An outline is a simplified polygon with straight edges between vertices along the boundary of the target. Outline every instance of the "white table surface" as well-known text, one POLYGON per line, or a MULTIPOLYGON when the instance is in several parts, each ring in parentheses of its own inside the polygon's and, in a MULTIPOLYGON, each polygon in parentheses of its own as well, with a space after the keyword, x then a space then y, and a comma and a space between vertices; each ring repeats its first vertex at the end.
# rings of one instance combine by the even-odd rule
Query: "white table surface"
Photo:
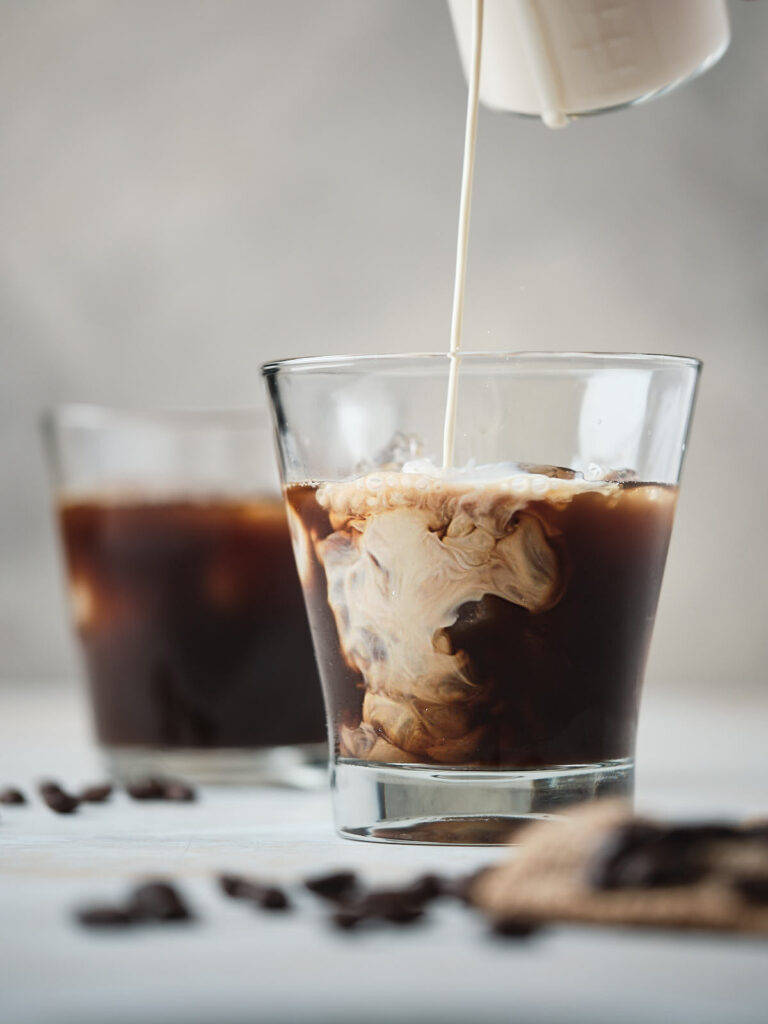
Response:
MULTIPOLYGON (((333 835, 328 796, 279 790, 206 790, 194 805, 138 804, 119 792, 107 806, 84 806, 73 816, 53 815, 36 797, 29 807, 0 807, 0 1024, 236 1024, 240 1022, 312 1022, 316 1024, 456 1024, 588 1022, 592 1024, 763 1024, 768 1018, 768 944, 754 939, 569 927, 555 928, 523 944, 489 939, 481 922, 458 906, 438 906, 427 922, 411 928, 337 934, 326 924, 322 907, 307 895, 291 914, 269 915, 220 896, 212 880, 218 871, 246 872, 288 884, 327 868, 352 867, 374 881, 398 883, 427 868, 460 873, 508 855, 497 849, 407 847, 348 842, 333 835), (160 875, 176 879, 199 916, 195 924, 110 932, 88 932, 72 922, 73 909, 93 901, 119 899, 133 881, 160 875)), ((768 700, 741 704, 731 691, 718 701, 650 698, 643 709, 639 747, 638 804, 644 809, 669 813, 740 816, 768 812, 768 700)), ((29 792, 36 780, 48 775, 74 787, 104 777, 77 688, 0 682, 0 785, 17 784, 29 792)))

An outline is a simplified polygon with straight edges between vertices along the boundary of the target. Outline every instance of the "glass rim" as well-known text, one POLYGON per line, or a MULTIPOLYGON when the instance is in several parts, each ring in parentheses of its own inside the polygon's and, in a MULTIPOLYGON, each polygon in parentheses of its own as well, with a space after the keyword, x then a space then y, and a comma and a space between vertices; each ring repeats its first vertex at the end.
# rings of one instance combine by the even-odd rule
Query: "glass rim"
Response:
POLYGON ((262 428, 269 426, 269 417, 266 409, 254 407, 222 408, 189 407, 163 408, 111 406, 94 403, 64 403, 50 405, 41 412, 40 420, 43 431, 49 433, 61 429, 92 430, 146 426, 164 427, 170 430, 193 430, 197 429, 216 430, 242 430, 262 428))
POLYGON ((403 366, 449 364, 454 357, 463 365, 487 366, 532 367, 537 363, 550 364, 550 367, 581 363, 586 368, 612 367, 669 369, 686 367, 699 374, 703 364, 697 357, 649 353, 638 353, 570 351, 474 351, 457 353, 456 357, 447 352, 356 354, 297 357, 269 361, 261 365, 261 374, 267 379, 281 372, 296 373, 319 371, 353 371, 359 368, 372 367, 379 364, 390 367, 402 362, 403 366))

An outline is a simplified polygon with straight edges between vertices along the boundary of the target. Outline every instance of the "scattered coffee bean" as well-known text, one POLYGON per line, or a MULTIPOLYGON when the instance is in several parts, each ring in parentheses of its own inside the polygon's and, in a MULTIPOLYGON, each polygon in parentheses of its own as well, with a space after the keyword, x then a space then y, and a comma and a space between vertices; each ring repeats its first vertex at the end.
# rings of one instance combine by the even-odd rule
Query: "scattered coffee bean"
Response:
POLYGON ((289 909, 290 905, 289 901, 283 890, 275 886, 269 886, 264 888, 260 898, 257 901, 261 908, 267 910, 284 910, 289 909))
POLYGON ((403 890, 412 898, 415 903, 425 904, 445 895, 450 895, 450 883, 436 874, 428 873, 418 877, 403 890))
POLYGON ((421 919, 424 915, 424 904, 416 900, 410 886, 402 889, 389 889, 373 890, 363 894, 346 906, 342 905, 332 917, 333 923, 342 928, 352 928, 365 921, 371 922, 382 921, 398 925, 409 925, 421 919))
POLYGON ((738 840, 744 838, 744 830, 727 824, 711 823, 695 823, 668 827, 651 825, 643 822, 631 822, 616 829, 606 837, 587 865, 587 880, 593 889, 604 890, 688 886, 698 883, 708 872, 706 862, 708 848, 713 844, 738 840))
POLYGON ((743 836, 743 830, 735 826, 721 823, 705 822, 664 827, 660 831, 659 841, 662 845, 668 847, 685 847, 698 846, 709 843, 721 841, 738 840, 743 836))
POLYGON ((132 781, 126 785, 126 790, 131 798, 139 801, 160 800, 164 799, 165 793, 166 783, 159 779, 151 777, 141 779, 132 781))
POLYGON ((240 895, 240 887, 244 880, 239 876, 225 874, 218 877, 219 886, 224 894, 232 898, 238 898, 240 895))
POLYGON ((108 800, 112 794, 113 786, 109 783, 105 783, 87 786, 83 788, 78 795, 81 802, 94 803, 102 803, 108 800))
POLYGON ((181 781, 156 777, 147 777, 142 779, 134 780, 126 785, 127 792, 134 799, 140 801, 159 801, 166 800, 174 802, 188 802, 196 799, 196 793, 192 787, 181 781))
POLYGON ((224 875, 219 878, 220 886, 227 896, 234 898, 256 901, 260 899, 264 889, 262 884, 242 876, 224 875))
POLYGON ((165 786, 164 795, 165 800, 175 802, 191 802, 196 800, 196 792, 192 787, 184 783, 171 781, 165 786))
POLYGON ((22 805, 28 803, 24 794, 18 789, 11 786, 0 791, 0 804, 11 805, 22 805))
POLYGON ((405 926, 415 923, 424 917, 424 911, 422 907, 395 904, 388 910, 380 915, 386 921, 393 924, 405 926))
POLYGON ((589 860, 586 867, 586 880, 593 889, 606 890, 622 887, 620 872, 622 866, 628 857, 646 846, 658 837, 659 831, 655 826, 639 822, 631 822, 613 829, 602 841, 589 860))
POLYGON ((305 888, 321 898, 334 902, 341 903, 347 902, 359 888, 358 876, 353 871, 339 871, 319 876, 311 877, 304 881, 305 888))
POLYGON ((746 876, 733 879, 731 884, 745 902, 754 906, 764 907, 768 905, 768 877, 764 876, 746 876))
POLYGON ((347 908, 343 908, 336 911, 332 914, 330 919, 334 926, 341 930, 348 931, 357 927, 366 920, 366 914, 347 908))
POLYGON ((492 935, 503 938, 526 939, 541 929, 541 925, 526 918, 510 917, 495 920, 491 927, 491 931, 492 935))
POLYGON ((614 877, 614 888, 659 888, 694 885, 707 874, 706 866, 680 851, 675 854, 662 847, 658 849, 639 850, 630 855, 617 867, 614 877))
POLYGON ((61 814, 69 814, 74 812, 77 808, 79 804, 79 799, 66 792, 56 782, 46 781, 40 785, 39 790, 42 798, 48 807, 55 812, 61 814))
POLYGON ((101 927, 124 926, 130 925, 133 921, 131 914, 123 908, 109 905, 104 905, 83 909, 77 913, 77 920, 86 927, 101 927))
POLYGON ((139 921, 178 921, 191 919, 192 915, 184 901, 178 892, 171 884, 164 882, 149 882, 136 887, 131 894, 127 909, 132 919, 139 921))
POLYGON ((225 894, 230 897, 249 901, 266 910, 283 910, 290 909, 291 904, 285 892, 279 887, 272 885, 265 885, 254 880, 240 876, 228 875, 221 875, 218 880, 220 887, 225 894))

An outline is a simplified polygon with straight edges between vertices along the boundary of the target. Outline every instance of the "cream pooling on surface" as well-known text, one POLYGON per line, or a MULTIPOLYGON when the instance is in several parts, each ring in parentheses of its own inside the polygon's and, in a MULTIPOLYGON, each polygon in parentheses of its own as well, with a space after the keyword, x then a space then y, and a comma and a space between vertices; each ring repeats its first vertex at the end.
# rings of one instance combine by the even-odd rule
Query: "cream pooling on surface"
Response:
POLYGON ((544 523, 528 505, 533 498, 561 505, 583 490, 614 491, 619 485, 522 473, 486 480, 397 471, 373 473, 352 482, 321 484, 315 497, 327 511, 334 531, 324 540, 311 539, 327 578, 328 597, 345 661, 362 676, 365 686, 362 721, 357 728, 342 727, 343 754, 368 760, 411 761, 426 757, 440 763, 457 763, 476 747, 481 729, 473 729, 473 706, 486 696, 470 677, 465 654, 453 651, 446 630, 456 623, 461 606, 493 595, 538 614, 557 603, 565 581, 560 558, 544 523))

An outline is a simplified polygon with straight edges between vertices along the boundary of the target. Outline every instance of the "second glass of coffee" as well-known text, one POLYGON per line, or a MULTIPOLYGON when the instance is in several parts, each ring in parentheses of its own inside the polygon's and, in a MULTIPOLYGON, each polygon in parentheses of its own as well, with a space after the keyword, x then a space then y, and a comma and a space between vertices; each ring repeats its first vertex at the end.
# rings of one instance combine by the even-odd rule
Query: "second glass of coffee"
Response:
POLYGON ((274 464, 273 442, 263 415, 243 412, 148 414, 74 406, 60 408, 47 418, 46 431, 74 620, 85 662, 98 737, 119 779, 149 774, 170 774, 201 782, 278 782, 302 785, 322 783, 326 750, 323 708, 307 622, 274 464))

